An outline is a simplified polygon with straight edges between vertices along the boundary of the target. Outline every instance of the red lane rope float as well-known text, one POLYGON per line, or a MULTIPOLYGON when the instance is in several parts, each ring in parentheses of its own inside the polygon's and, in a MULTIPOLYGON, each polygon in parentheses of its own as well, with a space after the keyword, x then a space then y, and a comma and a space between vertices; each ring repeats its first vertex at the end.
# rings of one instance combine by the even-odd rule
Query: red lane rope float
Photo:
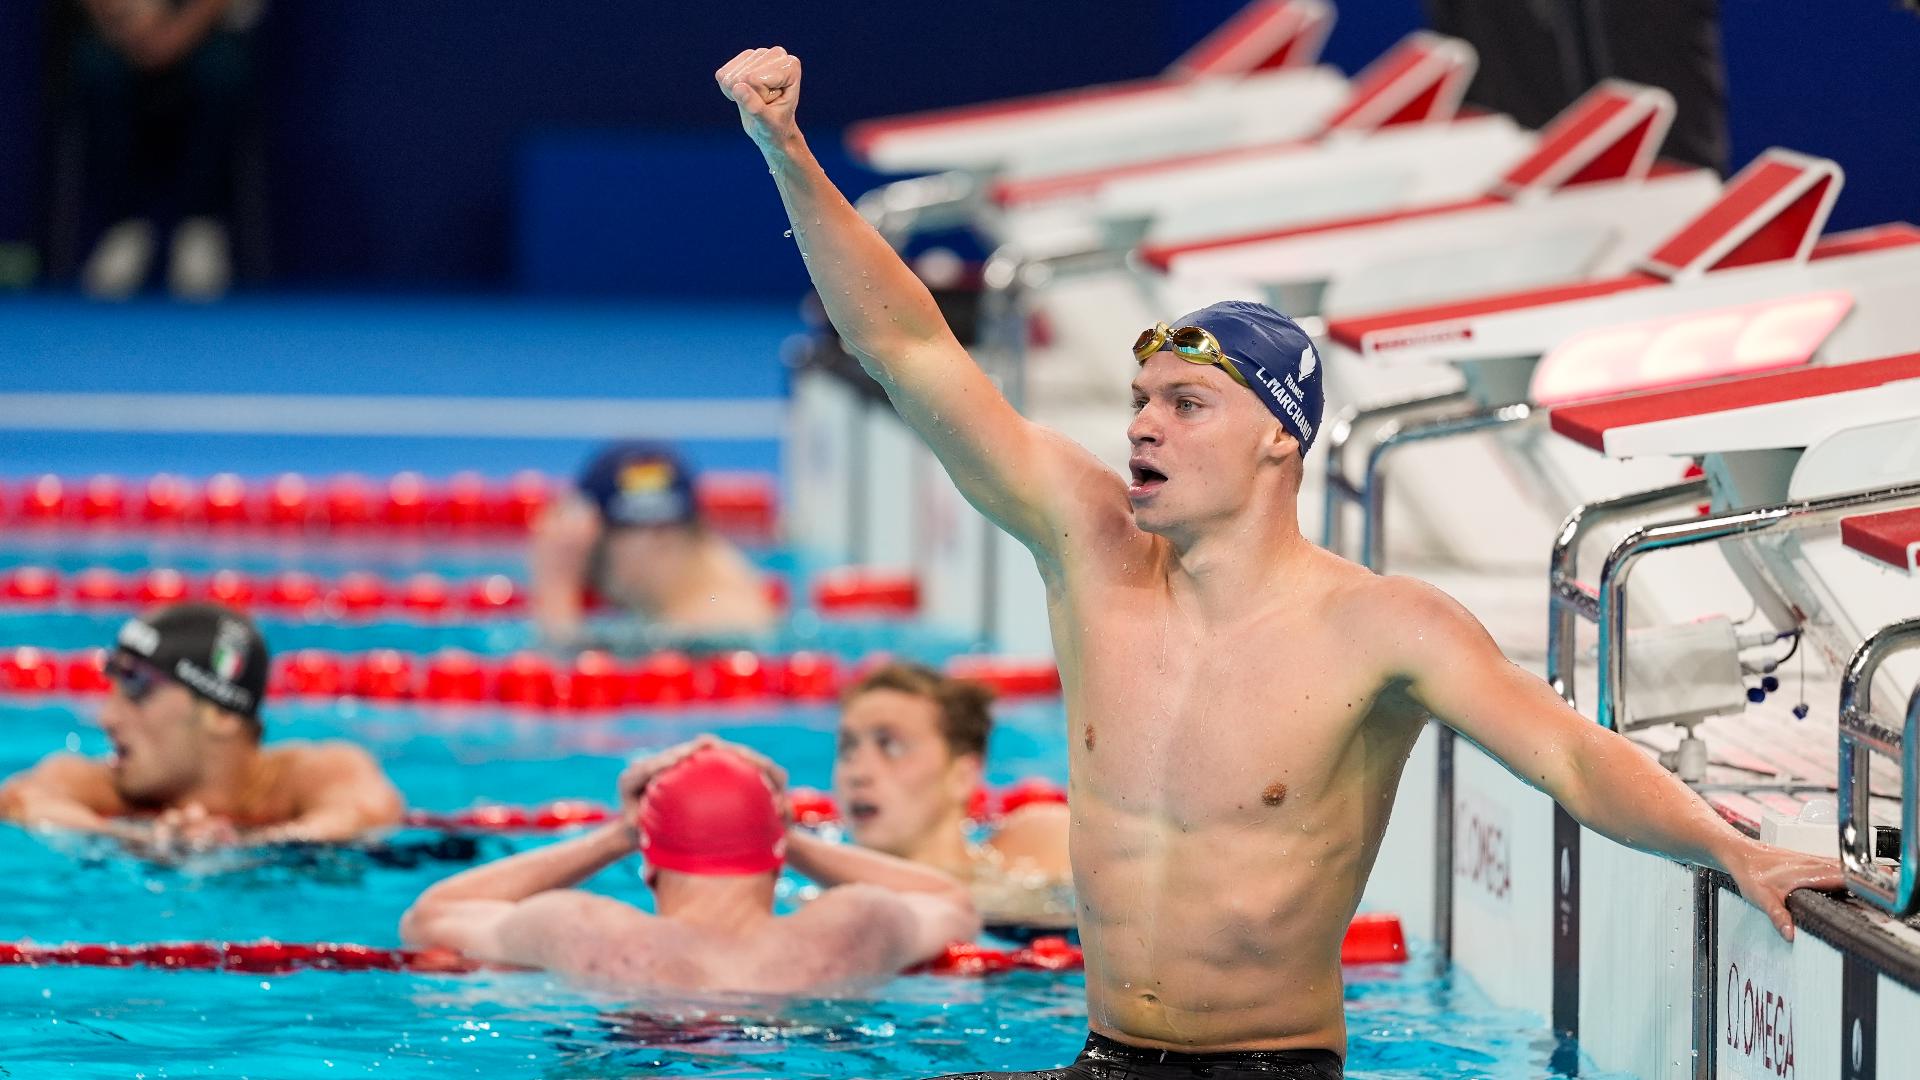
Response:
MULTIPOLYGON (((121 945, 88 943, 42 945, 29 942, 0 942, 0 966, 152 967, 173 970, 227 971, 250 974, 281 974, 304 970, 343 971, 390 971, 443 974, 467 974, 483 967, 454 952, 443 949, 413 950, 381 948, 339 943, 288 943, 264 940, 255 942, 186 942, 121 945)), ((939 957, 910 969, 909 973, 982 978, 1011 971, 1066 972, 1084 968, 1084 952, 1063 937, 1048 936, 1011 951, 970 943, 951 943, 939 957)), ((1407 955, 1397 916, 1374 914, 1357 916, 1342 946, 1342 964, 1403 962, 1407 955), (1396 945, 1389 954, 1369 945, 1354 947, 1357 934, 1369 941, 1387 936, 1388 929, 1396 945)))
MULTIPOLYGON (((34 607, 64 606, 78 609, 131 608, 194 600, 212 600, 245 609, 266 611, 281 615, 351 620, 393 616, 421 619, 480 619, 523 616, 528 602, 523 586, 504 574, 453 581, 432 573, 418 573, 399 580, 363 571, 351 571, 329 580, 298 569, 260 575, 228 570, 192 577, 167 567, 129 574, 103 567, 86 568, 64 576, 49 567, 29 565, 0 570, 0 604, 34 607)), ((816 580, 813 591, 816 609, 831 617, 908 616, 917 612, 917 584, 909 577, 842 570, 816 580)), ((786 581, 770 575, 764 585, 774 607, 785 609, 790 601, 786 581)), ((603 606, 601 599, 588 592, 585 598, 589 609, 603 606)))
MULTIPOLYGON (((588 651, 567 662, 529 651, 495 659, 452 649, 424 656, 383 649, 357 655, 304 649, 277 657, 270 678, 270 693, 285 697, 350 697, 379 701, 413 701, 449 705, 501 705, 542 711, 582 712, 624 708, 766 701, 827 702, 836 699, 851 675, 849 667, 831 655, 811 652, 771 655, 736 650, 697 658, 672 650, 630 660, 588 651)), ((30 646, 0 649, 0 694, 102 694, 110 687, 103 673, 104 649, 58 653, 30 646)), ((986 683, 1007 697, 1058 694, 1059 679, 1051 663, 969 656, 949 664, 949 672, 986 683)))
MULTIPOLYGON (((439 482, 411 472, 378 479, 349 475, 320 479, 290 473, 259 481, 221 473, 198 484, 169 475, 140 478, 97 476, 79 482, 49 474, 0 485, 0 523, 89 528, 141 527, 229 529, 261 527, 349 532, 397 531, 522 532, 564 485, 545 474, 527 471, 500 482, 465 472, 439 482)), ((776 485, 763 474, 710 472, 701 476, 695 493, 704 521, 723 532, 767 539, 774 535, 777 515, 776 485)))

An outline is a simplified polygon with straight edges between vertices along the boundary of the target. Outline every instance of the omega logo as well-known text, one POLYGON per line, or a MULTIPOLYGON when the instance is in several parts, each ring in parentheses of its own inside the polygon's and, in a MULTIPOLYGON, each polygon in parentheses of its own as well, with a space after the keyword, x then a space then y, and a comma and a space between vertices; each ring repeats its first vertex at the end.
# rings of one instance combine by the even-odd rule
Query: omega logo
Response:
POLYGON ((1484 817, 1472 803, 1463 802, 1459 805, 1460 835, 1456 843, 1454 866, 1455 875, 1479 886, 1494 899, 1505 900, 1511 890, 1510 860, 1510 840, 1503 826, 1484 817))
MULTIPOLYGON (((1725 1044, 1730 1052, 1739 1054, 1750 1061, 1757 1058, 1762 1068, 1782 1077, 1795 1076, 1793 1010, 1787 998, 1769 987, 1757 986, 1751 977, 1743 977, 1737 962, 1730 962, 1728 968, 1722 1006, 1725 1012, 1725 1044)), ((1856 1022, 1854 1033, 1854 1061, 1860 1062, 1861 1034, 1856 1022)))

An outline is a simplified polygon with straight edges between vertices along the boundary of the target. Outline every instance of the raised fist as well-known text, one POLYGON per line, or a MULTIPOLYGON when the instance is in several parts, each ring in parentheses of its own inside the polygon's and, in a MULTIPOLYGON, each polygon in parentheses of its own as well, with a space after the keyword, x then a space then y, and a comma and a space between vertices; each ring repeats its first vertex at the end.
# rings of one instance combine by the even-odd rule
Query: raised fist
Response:
POLYGON ((794 116, 797 107, 802 73, 800 60, 781 47, 746 49, 715 72, 716 81, 723 93, 738 106, 743 128, 763 150, 773 148, 796 132, 794 116))

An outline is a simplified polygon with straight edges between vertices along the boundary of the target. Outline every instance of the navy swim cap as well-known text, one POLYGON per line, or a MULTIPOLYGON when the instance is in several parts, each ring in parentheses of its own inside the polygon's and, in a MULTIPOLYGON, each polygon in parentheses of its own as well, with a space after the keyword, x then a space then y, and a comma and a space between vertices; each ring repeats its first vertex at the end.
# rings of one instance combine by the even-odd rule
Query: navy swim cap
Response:
POLYGON ((696 521, 697 513, 692 474, 680 457, 669 448, 657 443, 629 441, 612 444, 590 460, 577 480, 578 490, 596 506, 608 526, 684 525, 696 521))
POLYGON ((1264 304, 1230 299, 1184 315, 1170 324, 1174 328, 1197 325, 1215 336, 1227 357, 1266 407, 1297 440, 1303 458, 1311 446, 1321 423, 1324 403, 1320 359, 1311 339, 1293 320, 1264 304))

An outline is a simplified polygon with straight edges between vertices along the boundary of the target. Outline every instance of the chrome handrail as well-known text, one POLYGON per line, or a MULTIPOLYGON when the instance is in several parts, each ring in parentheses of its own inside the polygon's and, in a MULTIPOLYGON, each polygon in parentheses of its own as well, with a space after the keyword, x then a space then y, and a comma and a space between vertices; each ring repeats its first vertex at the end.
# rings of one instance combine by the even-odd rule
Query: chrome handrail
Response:
POLYGON ((1599 623, 1598 593, 1581 582, 1578 575, 1579 546, 1595 527, 1621 518, 1649 512, 1671 505, 1697 502, 1710 496, 1708 482, 1702 478, 1581 505, 1572 511, 1557 534, 1550 558, 1548 647, 1546 657, 1546 680, 1570 706, 1578 706, 1575 681, 1576 651, 1576 618, 1599 623))
POLYGON ((1345 453, 1349 443, 1361 428, 1409 414, 1471 401, 1470 393, 1465 389, 1384 403, 1366 408, 1349 406, 1338 412, 1326 428, 1325 479, 1322 531, 1322 547, 1345 556, 1343 513, 1346 502, 1360 503, 1363 498, 1362 488, 1348 477, 1345 466, 1345 453))
POLYGON ((978 177, 963 171, 954 171, 895 181, 880 185, 863 194, 854 205, 856 209, 896 250, 921 231, 964 226, 969 223, 981 185, 978 177))
POLYGON ((1390 453, 1415 443, 1465 435, 1526 422, 1547 415, 1528 403, 1515 403, 1411 425, 1391 420, 1382 426, 1368 455, 1360 486, 1364 514, 1360 552, 1362 564, 1378 572, 1384 571, 1385 530, 1384 509, 1386 496, 1385 459, 1390 453))
POLYGON ((1597 591, 1600 629, 1596 718, 1605 728, 1620 730, 1627 676, 1627 582, 1633 566, 1644 556, 1658 550, 1715 541, 1802 530, 1833 524, 1842 518, 1871 507, 1877 512, 1920 507, 1920 483, 1857 491, 1781 505, 1732 511, 1690 520, 1653 524, 1636 530, 1617 542, 1606 559, 1597 591))
POLYGON ((1839 844, 1848 890, 1853 894, 1903 919, 1920 912, 1920 838, 1920 764, 1910 759, 1920 747, 1920 686, 1911 695, 1902 731, 1895 731, 1875 721, 1871 709, 1872 681, 1882 661, 1895 652, 1920 646, 1920 618, 1888 625, 1867 639, 1850 658, 1841 680, 1839 700, 1839 844), (1875 832, 1870 813, 1870 761, 1875 752, 1892 758, 1901 766, 1900 867, 1896 874, 1876 866, 1875 832))

